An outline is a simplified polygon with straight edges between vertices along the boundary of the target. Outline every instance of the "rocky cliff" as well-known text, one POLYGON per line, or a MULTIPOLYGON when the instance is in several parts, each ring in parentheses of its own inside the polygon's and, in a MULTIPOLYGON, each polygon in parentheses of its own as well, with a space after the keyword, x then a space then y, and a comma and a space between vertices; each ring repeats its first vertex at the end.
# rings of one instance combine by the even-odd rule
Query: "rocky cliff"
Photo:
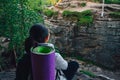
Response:
POLYGON ((58 20, 50 19, 45 21, 46 25, 50 28, 51 32, 51 42, 55 44, 60 50, 61 52, 69 55, 70 56, 81 56, 85 58, 93 61, 97 63, 97 64, 101 64, 107 67, 112 68, 119 68, 120 66, 120 20, 111 19, 107 18, 101 18, 97 19, 96 19, 92 25, 88 27, 86 26, 78 26, 77 27, 76 22, 71 21, 62 19, 58 20))

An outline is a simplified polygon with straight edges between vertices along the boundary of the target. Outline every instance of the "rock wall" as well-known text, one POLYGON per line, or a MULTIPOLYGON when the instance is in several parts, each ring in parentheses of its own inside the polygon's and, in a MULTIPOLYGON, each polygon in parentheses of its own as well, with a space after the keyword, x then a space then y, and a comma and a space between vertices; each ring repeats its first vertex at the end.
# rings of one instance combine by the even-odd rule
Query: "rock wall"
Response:
POLYGON ((55 44, 60 50, 63 53, 65 53, 69 55, 80 56, 85 57, 83 58, 91 60, 93 61, 97 63, 97 64, 101 64, 106 67, 113 68, 119 68, 120 66, 120 22, 118 19, 117 21, 111 20, 107 20, 104 19, 100 20, 96 20, 93 25, 89 26, 90 27, 84 26, 80 26, 76 25, 76 22, 64 20, 49 20, 50 22, 48 23, 47 21, 46 23, 49 27, 51 31, 51 42, 55 44))
POLYGON ((89 28, 88 31, 89 34, 90 32, 90 38, 91 38, 88 44, 87 43, 87 48, 90 48, 91 44, 93 48, 92 49, 90 52, 87 53, 90 54, 86 57, 92 60, 97 62, 98 63, 105 65, 106 67, 113 68, 119 68, 120 66, 120 21, 96 21, 93 29, 89 28))

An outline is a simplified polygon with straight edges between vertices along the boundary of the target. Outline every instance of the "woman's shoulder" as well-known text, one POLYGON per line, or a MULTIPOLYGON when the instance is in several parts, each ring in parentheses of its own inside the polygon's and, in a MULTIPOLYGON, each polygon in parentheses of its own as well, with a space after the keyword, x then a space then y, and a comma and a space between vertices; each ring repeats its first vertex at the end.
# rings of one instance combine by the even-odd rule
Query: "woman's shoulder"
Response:
POLYGON ((55 56, 61 56, 60 53, 55 52, 55 56))

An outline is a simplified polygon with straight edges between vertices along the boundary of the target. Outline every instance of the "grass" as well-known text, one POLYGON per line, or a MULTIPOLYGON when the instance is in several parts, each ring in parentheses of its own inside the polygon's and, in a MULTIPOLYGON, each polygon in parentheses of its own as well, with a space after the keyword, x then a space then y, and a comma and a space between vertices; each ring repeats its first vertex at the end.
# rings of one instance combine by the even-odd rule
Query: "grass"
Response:
POLYGON ((88 25, 92 23, 93 21, 93 17, 91 16, 83 16, 85 17, 81 17, 78 22, 78 24, 83 25, 88 25))
POLYGON ((86 6, 86 2, 85 4, 84 2, 80 4, 81 7, 85 7, 86 6))
POLYGON ((74 11, 74 12, 66 10, 62 13, 63 17, 65 17, 69 18, 74 17, 78 17, 79 12, 74 11))
POLYGON ((88 25, 88 27, 91 23, 92 25, 93 19, 91 10, 87 10, 82 12, 72 11, 74 12, 70 11, 64 11, 62 15, 63 15, 63 17, 70 19, 71 17, 72 21, 74 17, 75 18, 77 19, 77 24, 80 25, 88 25))
POLYGON ((108 15, 110 15, 110 17, 115 18, 120 18, 120 12, 112 12, 108 15))
POLYGON ((120 0, 105 0, 105 3, 108 4, 120 4, 120 0))
POLYGON ((52 11, 54 10, 45 9, 44 11, 43 9, 43 13, 48 17, 51 17, 59 14, 57 13, 59 12, 52 11))
MULTIPOLYGON (((105 0, 105 3, 108 4, 120 4, 120 0, 105 0)), ((97 2, 102 3, 102 0, 90 0, 93 2, 97 2)))
POLYGON ((78 17, 76 18, 87 16, 91 16, 92 14, 91 10, 86 10, 82 12, 72 11, 65 10, 62 14, 64 18, 65 17, 69 17, 67 18, 74 17, 78 17))

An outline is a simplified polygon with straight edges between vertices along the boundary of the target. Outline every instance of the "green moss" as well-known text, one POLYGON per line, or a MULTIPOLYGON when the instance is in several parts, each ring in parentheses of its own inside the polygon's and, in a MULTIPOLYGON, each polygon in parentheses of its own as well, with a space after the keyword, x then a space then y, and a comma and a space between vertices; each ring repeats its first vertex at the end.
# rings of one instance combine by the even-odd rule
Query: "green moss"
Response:
POLYGON ((51 16, 55 15, 53 16, 58 15, 58 12, 53 11, 53 10, 52 10, 47 9, 43 10, 43 13, 48 17, 53 17, 51 16))
POLYGON ((71 11, 66 11, 68 10, 65 11, 62 13, 63 17, 69 17, 73 14, 72 13, 71 11))
POLYGON ((73 11, 75 12, 69 11, 64 11, 62 15, 63 15, 63 17, 73 20, 74 19, 78 20, 77 21, 77 25, 88 25, 88 27, 91 23, 92 25, 93 19, 91 10, 87 10, 82 12, 73 11))
POLYGON ((82 12, 72 11, 68 11, 66 10, 62 13, 63 17, 68 17, 68 18, 72 17, 76 17, 79 18, 85 16, 91 16, 92 14, 91 10, 87 10, 82 12))
POLYGON ((85 16, 91 16, 92 14, 91 10, 86 10, 80 13, 82 14, 80 15, 85 16))
POLYGON ((120 4, 120 0, 105 0, 105 3, 108 4, 120 4))
POLYGON ((81 7, 85 7, 86 6, 86 2, 85 4, 84 2, 80 4, 81 7))
MULTIPOLYGON (((108 4, 120 4, 120 0, 105 0, 105 3, 108 4)), ((93 2, 97 2, 102 3, 102 0, 90 0, 93 2)))
POLYGON ((91 16, 83 16, 85 17, 81 17, 78 22, 78 25, 88 25, 92 23, 93 21, 93 17, 91 16))
POLYGON ((109 17, 116 18, 120 18, 120 12, 113 12, 109 14, 111 16, 109 17))
POLYGON ((53 16, 54 12, 51 10, 46 9, 46 10, 43 11, 43 12, 46 16, 51 17, 53 16))

